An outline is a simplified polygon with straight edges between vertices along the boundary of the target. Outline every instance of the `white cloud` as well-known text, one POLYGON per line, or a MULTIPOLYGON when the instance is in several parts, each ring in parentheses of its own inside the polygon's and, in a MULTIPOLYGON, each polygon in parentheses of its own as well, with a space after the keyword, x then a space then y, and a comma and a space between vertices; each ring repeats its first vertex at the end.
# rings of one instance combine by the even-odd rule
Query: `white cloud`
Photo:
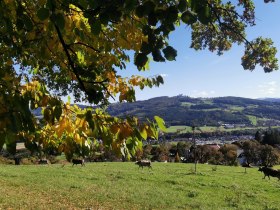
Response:
POLYGON ((213 90, 209 91, 201 90, 202 91, 196 90, 192 90, 190 96, 193 97, 209 97, 213 96, 216 92, 213 90))
POLYGON ((278 94, 278 85, 276 81, 271 81, 269 82, 263 83, 259 85, 258 86, 258 91, 264 96, 274 96, 277 92, 278 94))
POLYGON ((269 85, 274 85, 272 86, 277 85, 277 82, 276 81, 272 81, 267 83, 269 85))

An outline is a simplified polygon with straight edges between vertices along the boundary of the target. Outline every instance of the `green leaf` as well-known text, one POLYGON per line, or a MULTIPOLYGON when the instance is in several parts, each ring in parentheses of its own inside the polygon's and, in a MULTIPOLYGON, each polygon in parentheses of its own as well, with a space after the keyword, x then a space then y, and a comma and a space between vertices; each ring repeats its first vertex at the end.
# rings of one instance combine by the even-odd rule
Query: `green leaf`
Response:
POLYGON ((87 110, 85 115, 86 117, 86 121, 89 123, 89 127, 93 130, 94 130, 96 126, 95 125, 92 114, 92 111, 91 110, 87 110))
POLYGON ((143 139, 146 140, 148 135, 147 136, 147 131, 144 126, 143 129, 140 130, 140 134, 143 139))
POLYGON ((27 30, 27 31, 31 31, 33 28, 33 23, 29 17, 30 16, 24 15, 22 16, 23 22, 24 24, 27 30))
POLYGON ((59 28, 60 30, 64 30, 65 24, 65 22, 63 14, 59 13, 56 15, 55 16, 55 22, 59 28))
POLYGON ((146 35, 151 35, 152 31, 149 25, 144 25, 142 29, 143 34, 146 35))
POLYGON ((96 35, 100 35, 99 34, 101 31, 102 27, 101 26, 101 22, 97 20, 95 21, 91 24, 91 30, 92 34, 96 35))
POLYGON ((137 3, 137 0, 126 0, 125 3, 125 9, 129 11, 133 10, 137 5, 138 1, 137 3))
POLYGON ((187 6, 187 1, 185 0, 180 0, 178 6, 178 8, 180 12, 184 12, 186 10, 187 6))
POLYGON ((54 116, 58 121, 62 113, 62 107, 60 106, 55 106, 54 111, 54 116))
POLYGON ((170 61, 176 60, 177 52, 173 47, 169 46, 167 46, 164 50, 163 48, 163 52, 166 59, 170 61))
POLYGON ((207 24, 210 22, 211 22, 211 17, 210 13, 211 15, 210 11, 211 12, 209 7, 207 6, 209 5, 204 5, 206 6, 201 7, 198 12, 198 18, 201 23, 206 25, 207 24))
POLYGON ((109 12, 102 12, 104 13, 100 13, 99 17, 100 21, 103 25, 107 25, 110 20, 110 14, 107 13, 109 12))
POLYGON ((56 1, 52 0, 47 0, 46 7, 50 9, 51 10, 55 9, 56 7, 56 1))
POLYGON ((16 24, 17 30, 22 30, 24 26, 24 24, 23 19, 19 18, 17 18, 16 24))
POLYGON ((160 74, 159 77, 158 75, 156 79, 159 84, 164 84, 164 81, 162 76, 160 74))
POLYGON ((88 1, 88 6, 89 4, 90 8, 94 10, 95 9, 99 6, 100 6, 101 2, 102 1, 98 1, 94 0, 96 1, 88 1))
POLYGON ((145 85, 151 88, 153 87, 153 85, 151 80, 147 78, 145 82, 145 85))
POLYGON ((156 6, 154 2, 152 1, 147 1, 143 4, 144 10, 144 15, 148 15, 153 12, 156 6))
POLYGON ((142 53, 149 54, 152 50, 152 46, 150 45, 146 42, 142 42, 141 51, 142 53))
POLYGON ((31 73, 36 74, 38 73, 39 69, 38 65, 36 68, 35 66, 32 70, 31 68, 31 73))
POLYGON ((193 13, 192 12, 187 10, 187 11, 184 12, 181 17, 181 20, 185 23, 189 25, 190 25, 196 22, 197 20, 197 16, 193 13))
POLYGON ((150 13, 148 17, 148 21, 149 25, 154 26, 156 26, 157 22, 158 22, 157 17, 155 14, 156 13, 150 13))
POLYGON ((165 17, 166 17, 165 21, 169 23, 174 23, 178 18, 178 11, 176 7, 174 6, 172 6, 168 8, 165 13, 165 17))
POLYGON ((50 13, 49 9, 45 8, 40 8, 37 12, 37 17, 42 21, 46 20, 49 16, 50 14, 50 13))
POLYGON ((79 0, 79 4, 84 8, 86 9, 88 5, 88 1, 86 0, 79 0))
POLYGON ((138 68, 139 70, 139 68, 142 69, 148 61, 148 58, 146 54, 142 53, 137 53, 139 54, 136 54, 135 58, 134 63, 138 68))
POLYGON ((141 18, 144 16, 144 12, 145 10, 144 6, 141 5, 137 7, 135 12, 138 17, 141 18))
POLYGON ((154 50, 152 53, 153 59, 154 61, 159 62, 164 62, 165 60, 162 55, 160 50, 154 50))
POLYGON ((120 21, 122 16, 122 12, 121 12, 118 10, 114 10, 114 11, 109 13, 109 15, 110 21, 115 22, 119 22, 120 21))
POLYGON ((201 2, 201 0, 193 0, 190 2, 192 11, 197 11, 197 9, 199 6, 201 2))
POLYGON ((151 123, 149 129, 150 127, 150 133, 151 131, 150 135, 151 133, 150 137, 157 139, 158 139, 158 135, 159 133, 157 127, 158 127, 156 123, 151 123))
POLYGON ((166 132, 167 130, 167 128, 166 128, 164 120, 158 116, 155 116, 154 118, 158 126, 162 131, 166 132))
POLYGON ((77 58, 79 63, 82 64, 86 64, 85 61, 84 54, 80 51, 78 51, 77 54, 77 58))
POLYGON ((175 27, 173 23, 169 23, 167 24, 162 24, 162 28, 164 35, 168 35, 170 32, 175 30, 175 27))
POLYGON ((135 94, 135 90, 132 88, 130 88, 128 92, 127 90, 126 96, 126 100, 130 102, 136 101, 135 94))
POLYGON ((13 31, 13 26, 12 21, 8 19, 7 21, 6 19, 4 23, 6 23, 2 26, 4 26, 4 30, 5 30, 5 28, 8 33, 12 33, 13 31))

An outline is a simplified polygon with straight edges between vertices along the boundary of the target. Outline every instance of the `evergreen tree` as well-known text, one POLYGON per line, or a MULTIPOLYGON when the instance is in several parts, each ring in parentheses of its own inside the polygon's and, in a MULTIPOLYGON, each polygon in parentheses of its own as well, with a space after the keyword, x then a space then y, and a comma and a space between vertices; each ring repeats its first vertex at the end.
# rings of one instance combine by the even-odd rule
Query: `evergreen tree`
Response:
POLYGON ((262 142, 262 133, 258 130, 255 134, 255 138, 254 139, 259 142, 262 142))
POLYGON ((280 144, 280 135, 278 130, 276 129, 270 129, 272 128, 268 129, 269 130, 265 131, 263 138, 262 144, 266 144, 271 145, 280 144))

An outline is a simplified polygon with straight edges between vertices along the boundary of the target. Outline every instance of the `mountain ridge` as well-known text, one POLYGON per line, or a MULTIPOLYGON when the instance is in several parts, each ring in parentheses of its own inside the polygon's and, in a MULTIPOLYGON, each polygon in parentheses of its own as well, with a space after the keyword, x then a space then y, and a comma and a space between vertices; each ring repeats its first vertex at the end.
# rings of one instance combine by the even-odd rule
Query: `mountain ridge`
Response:
MULTIPOLYGON (((155 116, 161 116, 165 121, 167 126, 178 125, 185 125, 190 126, 194 125, 201 126, 218 126, 222 124, 236 124, 250 126, 280 126, 280 99, 274 98, 255 99, 230 96, 207 98, 194 98, 187 96, 179 95, 177 96, 163 96, 151 98, 146 100, 142 100, 131 103, 112 103, 107 108, 107 112, 113 116, 124 118, 128 116, 136 116, 142 121, 146 121, 147 118, 151 119, 155 116)), ((37 116, 42 116, 41 109, 31 111, 37 116)), ((85 108, 90 106, 76 104, 81 108, 85 108)))
POLYGON ((167 125, 189 125, 196 124, 200 126, 204 125, 215 126, 219 125, 220 123, 243 124, 255 126, 259 125, 266 126, 280 125, 280 99, 275 101, 269 100, 247 98, 230 96, 209 98, 192 98, 188 96, 179 95, 171 97, 165 96, 157 97, 146 100, 138 101, 131 103, 116 103, 109 105, 107 110, 111 115, 120 117, 135 116, 143 120, 146 118, 153 118, 153 116, 158 115, 162 117, 166 121, 167 125))

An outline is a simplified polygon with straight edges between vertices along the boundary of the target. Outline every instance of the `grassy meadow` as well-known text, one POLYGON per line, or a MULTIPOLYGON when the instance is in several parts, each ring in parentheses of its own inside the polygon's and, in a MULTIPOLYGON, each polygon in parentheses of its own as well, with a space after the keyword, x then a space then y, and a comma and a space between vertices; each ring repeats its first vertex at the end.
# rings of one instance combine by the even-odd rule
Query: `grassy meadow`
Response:
POLYGON ((131 162, 121 163, 116 162, 112 163, 88 163, 85 167, 77 166, 72 167, 70 164, 64 166, 57 164, 47 166, 45 165, 0 165, 0 209, 121 209, 242 209, 280 209, 279 201, 280 195, 280 182, 275 178, 262 180, 263 175, 254 168, 247 169, 247 174, 243 167, 230 167, 224 166, 198 165, 198 174, 193 174, 194 164, 172 163, 152 163, 153 170, 143 169, 138 169, 138 166, 131 162))
MULTIPOLYGON (((198 129, 195 130, 195 133, 208 132, 217 132, 215 131, 226 132, 242 130, 265 130, 269 127, 264 126, 246 127, 240 127, 227 129, 221 126, 220 127, 210 126, 201 126, 198 131, 198 129)), ((167 128, 167 133, 175 133, 177 132, 179 134, 188 133, 192 133, 192 127, 190 126, 184 126, 178 125, 180 126, 171 126, 167 128)), ((279 128, 279 126, 271 126, 271 128, 279 128)), ((252 119, 253 121, 253 118, 252 119)))

